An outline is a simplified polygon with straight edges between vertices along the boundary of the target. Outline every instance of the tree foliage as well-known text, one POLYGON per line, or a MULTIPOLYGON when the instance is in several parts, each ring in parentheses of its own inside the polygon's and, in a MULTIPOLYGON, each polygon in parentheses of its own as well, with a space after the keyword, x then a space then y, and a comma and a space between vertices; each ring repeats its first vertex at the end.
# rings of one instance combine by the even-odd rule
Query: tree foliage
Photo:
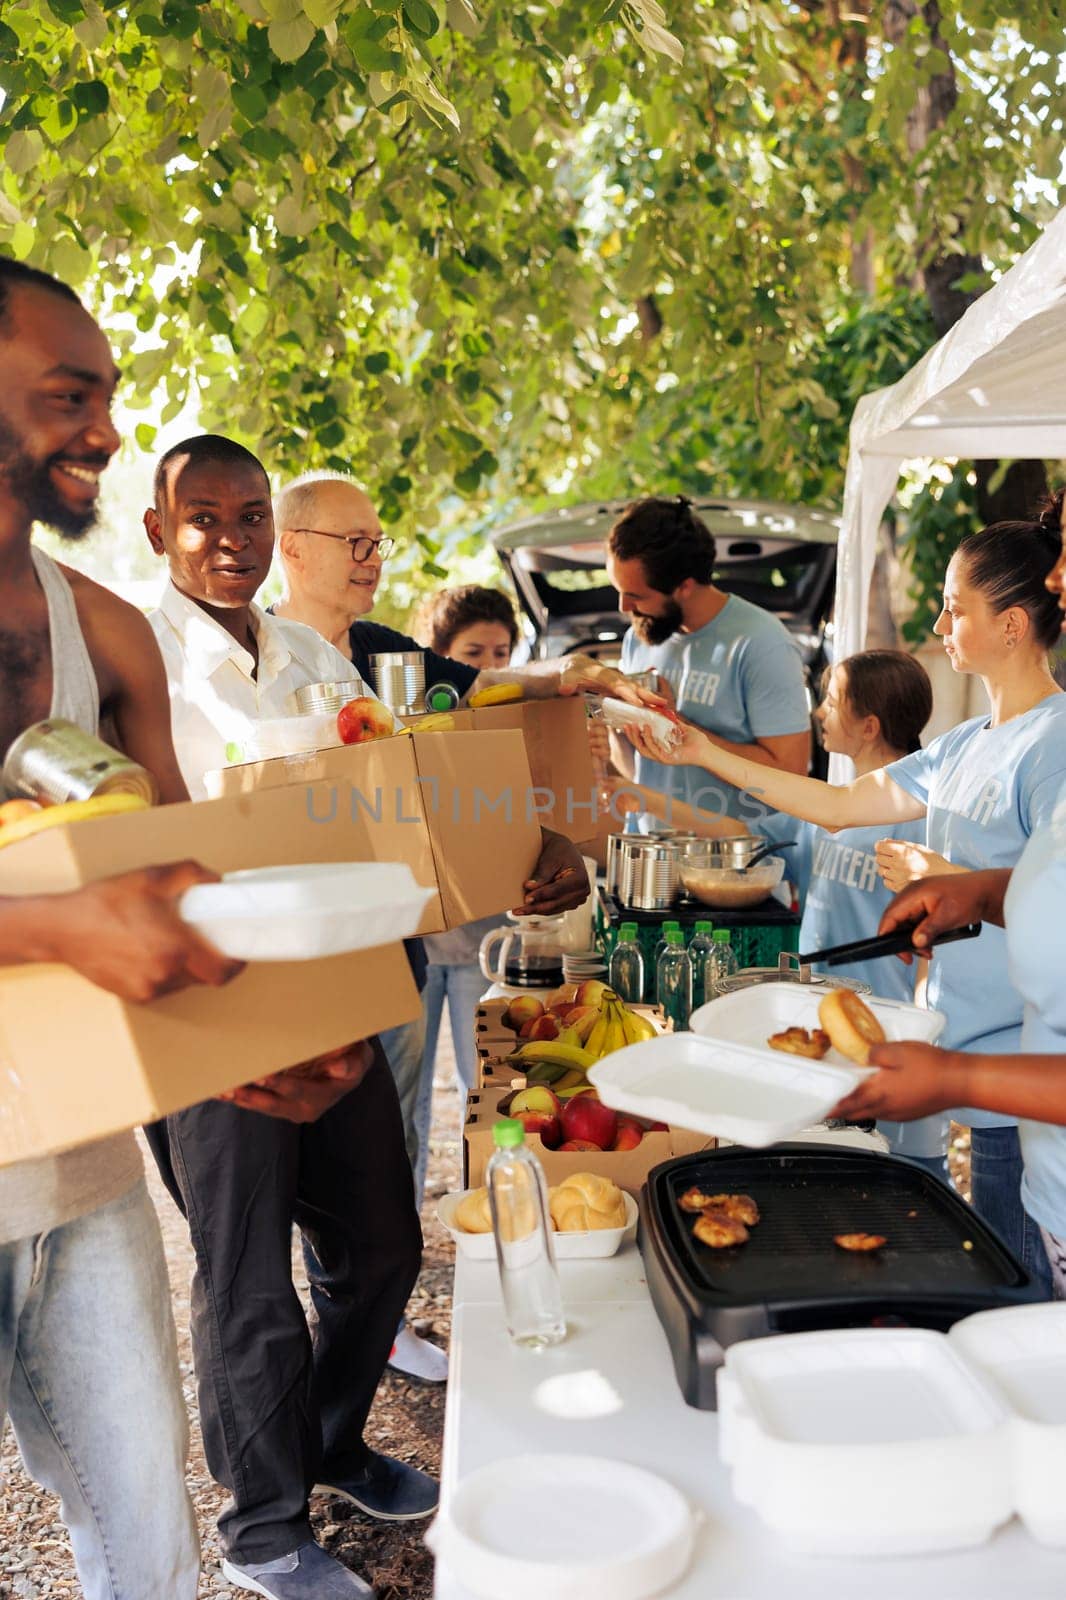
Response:
POLYGON ((194 387, 204 421, 254 444, 281 474, 321 465, 353 470, 370 484, 386 519, 423 537, 409 546, 438 583, 454 538, 476 535, 490 509, 533 506, 544 497, 684 487, 832 500, 839 495, 849 409, 866 387, 895 379, 934 338, 923 268, 957 256, 968 292, 1018 255, 1056 199, 1062 135, 1061 1, 946 0, 942 8, 888 0, 885 18, 829 0, 672 0, 668 17, 654 0, 546 0, 528 7, 464 0, 6 0, 0 23, 0 245, 87 290, 124 352, 130 390, 146 403, 161 385, 174 416, 194 387), (947 119, 916 148, 911 111, 949 69, 955 86, 947 119), (872 263, 863 292, 853 286, 861 249, 872 263))

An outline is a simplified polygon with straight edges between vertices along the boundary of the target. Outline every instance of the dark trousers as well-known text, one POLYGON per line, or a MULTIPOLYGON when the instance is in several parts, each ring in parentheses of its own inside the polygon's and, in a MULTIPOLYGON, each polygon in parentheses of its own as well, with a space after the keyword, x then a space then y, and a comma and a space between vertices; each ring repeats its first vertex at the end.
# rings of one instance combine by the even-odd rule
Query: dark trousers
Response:
POLYGON ((225 1553, 239 1564, 273 1560, 311 1538, 306 1497, 315 1480, 337 1482, 366 1463, 362 1431, 421 1260, 421 1237, 396 1090, 377 1041, 374 1063, 360 1085, 315 1123, 297 1125, 215 1101, 204 1102, 146 1130, 164 1182, 188 1220, 197 1263, 192 1288, 192 1336, 205 1452, 212 1475, 233 1494, 218 1522, 225 1553), (293 1223, 303 1234, 313 1308, 310 1329, 293 1283, 291 1257, 293 1223))

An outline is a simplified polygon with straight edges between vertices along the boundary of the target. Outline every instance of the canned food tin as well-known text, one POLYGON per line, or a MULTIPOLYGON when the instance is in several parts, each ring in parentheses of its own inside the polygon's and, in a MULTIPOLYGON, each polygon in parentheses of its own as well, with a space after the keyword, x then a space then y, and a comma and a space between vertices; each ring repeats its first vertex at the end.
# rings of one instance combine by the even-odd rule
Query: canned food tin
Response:
POLYGON ((159 798, 156 783, 152 774, 77 725, 63 719, 50 719, 31 726, 10 745, 2 772, 2 784, 9 794, 52 804, 89 799, 106 794, 126 793, 141 796, 150 806, 159 798))
POLYGON ((670 908, 677 894, 679 883, 678 849, 669 841, 626 835, 620 853, 620 878, 617 897, 625 908, 645 910, 665 910, 670 908))
POLYGON ((422 651, 384 653, 371 656, 371 666, 378 696, 395 714, 414 715, 424 710, 425 677, 425 659, 422 651))
POLYGON ((297 709, 302 714, 325 714, 336 713, 346 704, 360 695, 360 687, 354 680, 322 682, 306 685, 296 690, 295 697, 297 709))

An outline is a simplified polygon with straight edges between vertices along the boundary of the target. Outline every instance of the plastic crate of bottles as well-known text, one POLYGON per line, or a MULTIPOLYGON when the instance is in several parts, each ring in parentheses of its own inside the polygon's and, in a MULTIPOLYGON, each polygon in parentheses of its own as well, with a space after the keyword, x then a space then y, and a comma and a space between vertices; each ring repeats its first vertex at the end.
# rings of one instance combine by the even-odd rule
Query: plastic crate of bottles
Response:
POLYGON ((680 925, 687 949, 695 934, 697 922, 709 922, 714 929, 726 928, 738 968, 776 965, 781 952, 798 952, 799 916, 774 903, 773 921, 759 921, 750 912, 743 921, 734 913, 716 916, 712 908, 684 907, 661 913, 638 912, 617 907, 608 899, 609 917, 603 919, 600 931, 601 947, 609 960, 623 922, 637 924, 637 936, 644 962, 644 1001, 654 1004, 656 950, 662 938, 663 923, 673 921, 680 925))

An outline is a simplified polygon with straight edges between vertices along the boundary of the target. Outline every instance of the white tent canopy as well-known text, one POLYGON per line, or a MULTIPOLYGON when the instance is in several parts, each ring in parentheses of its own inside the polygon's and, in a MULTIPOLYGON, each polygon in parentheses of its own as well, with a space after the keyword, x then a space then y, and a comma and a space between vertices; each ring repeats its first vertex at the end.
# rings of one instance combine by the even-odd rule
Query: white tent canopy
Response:
POLYGON ((980 459, 1066 458, 1066 207, 1021 258, 897 384, 862 397, 851 424, 837 575, 834 653, 838 659, 863 648, 866 635, 869 592, 881 519, 897 485, 900 462, 918 457, 980 459))

